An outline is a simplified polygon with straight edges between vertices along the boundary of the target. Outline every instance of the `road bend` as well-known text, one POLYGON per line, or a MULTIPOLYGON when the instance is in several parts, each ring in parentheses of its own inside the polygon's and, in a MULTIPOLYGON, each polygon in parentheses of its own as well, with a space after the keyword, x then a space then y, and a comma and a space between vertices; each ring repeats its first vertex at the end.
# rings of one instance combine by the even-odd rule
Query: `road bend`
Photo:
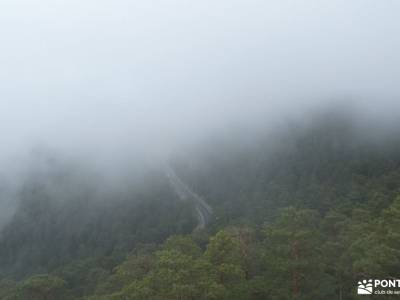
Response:
POLYGON ((211 207, 207 204, 205 200, 191 189, 179 178, 174 170, 170 166, 166 166, 165 173, 173 189, 178 196, 182 201, 188 201, 193 203, 196 213, 198 221, 198 225, 197 225, 196 229, 201 229, 205 228, 207 224, 211 221, 213 215, 213 211, 211 207))

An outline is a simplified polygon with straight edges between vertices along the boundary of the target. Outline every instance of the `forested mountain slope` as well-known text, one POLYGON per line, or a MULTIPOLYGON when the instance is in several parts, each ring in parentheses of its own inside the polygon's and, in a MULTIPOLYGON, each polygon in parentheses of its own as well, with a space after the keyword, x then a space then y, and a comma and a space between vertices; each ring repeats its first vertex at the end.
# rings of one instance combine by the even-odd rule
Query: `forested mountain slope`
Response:
POLYGON ((221 139, 214 142, 212 146, 204 149, 197 155, 183 155, 186 159, 176 159, 175 168, 191 187, 206 198, 211 205, 216 209, 222 224, 240 219, 257 224, 264 222, 270 216, 274 216, 278 207, 295 206, 316 209, 323 214, 332 209, 348 212, 356 205, 371 205, 379 211, 389 205, 398 192, 400 180, 399 174, 400 162, 400 138, 398 134, 374 127, 370 128, 367 124, 352 119, 350 115, 337 113, 328 116, 324 115, 317 118, 312 122, 298 126, 288 127, 273 136, 266 136, 253 143, 238 143, 221 139))
POLYGON ((1 299, 190 299, 356 299, 356 281, 367 278, 398 278, 400 268, 400 136, 381 129, 374 131, 346 116, 319 117, 308 125, 286 128, 273 136, 260 137, 256 142, 246 143, 241 140, 220 139, 198 151, 186 150, 173 158, 171 164, 181 179, 212 206, 216 219, 204 230, 192 231, 197 224, 189 203, 178 201, 161 170, 148 178, 153 183, 139 192, 133 191, 116 202, 81 193, 60 204, 53 204, 54 199, 32 184, 25 189, 17 214, 2 232, 0 244, 1 264, 5 274, 0 286, 1 299))
POLYGON ((182 233, 190 233, 196 222, 192 209, 189 205, 178 200, 162 173, 147 170, 141 182, 128 177, 125 187, 109 185, 100 177, 78 167, 56 162, 50 164, 46 163, 45 171, 35 168, 33 173, 29 174, 19 193, 18 208, 12 220, 2 230, 0 237, 0 273, 12 275, 18 278, 34 273, 46 272, 77 259, 102 256, 122 257, 139 243, 160 243, 171 234, 182 233))

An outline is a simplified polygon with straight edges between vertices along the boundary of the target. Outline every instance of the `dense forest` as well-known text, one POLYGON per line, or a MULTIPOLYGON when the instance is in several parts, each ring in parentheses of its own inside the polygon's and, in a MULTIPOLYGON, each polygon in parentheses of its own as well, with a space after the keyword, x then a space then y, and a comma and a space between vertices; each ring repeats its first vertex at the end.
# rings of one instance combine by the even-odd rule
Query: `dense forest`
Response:
POLYGON ((140 184, 105 192, 96 188, 99 182, 76 167, 59 163, 53 159, 48 160, 49 167, 28 177, 19 194, 18 207, 11 221, 3 227, 0 237, 0 299, 65 300, 69 299, 90 300, 181 300, 356 299, 357 280, 369 278, 397 278, 400 267, 400 135, 382 128, 370 128, 350 116, 330 113, 316 118, 306 124, 287 126, 274 133, 234 139, 215 137, 206 146, 183 149, 170 159, 170 164, 183 181, 206 200, 214 212, 212 221, 203 229, 196 229, 196 213, 191 203, 180 200, 171 188, 164 173, 155 167, 147 172, 140 184))

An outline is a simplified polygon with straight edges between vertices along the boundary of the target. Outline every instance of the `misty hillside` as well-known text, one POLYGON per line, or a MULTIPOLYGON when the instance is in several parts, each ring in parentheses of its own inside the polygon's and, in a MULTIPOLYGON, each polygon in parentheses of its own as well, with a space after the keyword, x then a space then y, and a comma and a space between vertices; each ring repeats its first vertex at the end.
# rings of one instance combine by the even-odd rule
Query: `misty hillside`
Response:
POLYGON ((112 188, 97 175, 70 164, 62 163, 51 157, 38 170, 34 168, 18 194, 18 206, 12 220, 1 229, 0 256, 1 271, 7 274, 14 274, 19 277, 32 273, 46 272, 74 259, 96 256, 114 255, 122 256, 140 243, 159 243, 172 234, 190 233, 195 223, 191 209, 184 203, 178 202, 163 174, 156 174, 150 170, 142 179, 146 183, 140 183, 132 176, 128 177, 125 188, 112 188))
POLYGON ((0 300, 354 300, 367 294, 366 299, 393 299, 400 295, 400 46, 400 0, 271 1, 259 0, 153 0, 0 0, 0 300))
POLYGON ((11 220, 1 229, 0 242, 0 299, 258 299, 340 299, 353 299, 354 283, 360 278, 395 277, 400 265, 400 135, 376 133, 372 129, 346 115, 333 114, 329 117, 320 116, 310 123, 287 127, 255 139, 217 137, 205 145, 186 148, 174 156, 169 164, 183 183, 212 207, 213 215, 204 228, 199 229, 195 203, 182 200, 171 185, 163 168, 150 168, 140 183, 124 180, 125 188, 106 190, 97 176, 72 164, 58 163, 56 158, 49 159, 45 172, 33 169, 18 194, 18 206, 11 220))
POLYGON ((255 141, 240 143, 222 139, 214 142, 211 146, 202 150, 201 154, 176 161, 175 167, 189 185, 208 200, 225 222, 236 221, 243 218, 259 223, 276 214, 276 209, 290 205, 316 209, 323 213, 333 209, 339 209, 346 213, 356 205, 374 205, 379 210, 389 205, 398 192, 400 157, 400 141, 398 130, 388 129, 380 130, 364 121, 360 121, 350 114, 336 111, 320 115, 308 124, 293 124, 273 134, 255 141))

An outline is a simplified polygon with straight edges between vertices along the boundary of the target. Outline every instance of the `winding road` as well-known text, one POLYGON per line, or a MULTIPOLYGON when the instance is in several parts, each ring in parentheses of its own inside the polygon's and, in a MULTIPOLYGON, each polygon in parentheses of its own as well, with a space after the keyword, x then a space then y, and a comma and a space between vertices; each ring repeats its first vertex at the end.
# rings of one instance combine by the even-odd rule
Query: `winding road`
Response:
POLYGON ((193 203, 197 216, 198 220, 198 224, 196 229, 203 229, 210 222, 212 218, 213 212, 212 208, 208 205, 204 199, 190 189, 177 175, 173 169, 168 165, 165 170, 165 173, 172 187, 180 199, 184 201, 189 201, 193 203))

